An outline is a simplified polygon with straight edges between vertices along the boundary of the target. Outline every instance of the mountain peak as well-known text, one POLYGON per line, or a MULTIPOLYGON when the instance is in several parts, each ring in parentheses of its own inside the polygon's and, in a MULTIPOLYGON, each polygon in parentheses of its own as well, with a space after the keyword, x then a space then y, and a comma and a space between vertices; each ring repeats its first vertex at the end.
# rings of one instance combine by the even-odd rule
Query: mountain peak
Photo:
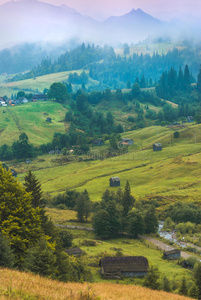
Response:
POLYGON ((134 15, 139 14, 137 15, 141 14, 145 14, 145 13, 142 9, 138 8, 136 11, 134 8, 127 14, 134 15))

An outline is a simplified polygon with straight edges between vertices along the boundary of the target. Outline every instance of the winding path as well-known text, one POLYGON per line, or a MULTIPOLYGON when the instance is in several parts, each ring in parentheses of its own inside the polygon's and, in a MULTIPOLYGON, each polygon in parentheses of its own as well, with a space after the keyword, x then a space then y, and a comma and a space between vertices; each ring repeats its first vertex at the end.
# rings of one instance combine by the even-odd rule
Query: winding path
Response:
MULTIPOLYGON (((165 243, 158 240, 154 238, 146 236, 141 236, 139 237, 147 241, 153 243, 156 247, 157 245, 157 248, 164 251, 172 250, 175 249, 171 246, 166 244, 165 243)), ((189 257, 193 255, 187 253, 183 251, 181 251, 181 257, 185 259, 189 258, 189 257)))

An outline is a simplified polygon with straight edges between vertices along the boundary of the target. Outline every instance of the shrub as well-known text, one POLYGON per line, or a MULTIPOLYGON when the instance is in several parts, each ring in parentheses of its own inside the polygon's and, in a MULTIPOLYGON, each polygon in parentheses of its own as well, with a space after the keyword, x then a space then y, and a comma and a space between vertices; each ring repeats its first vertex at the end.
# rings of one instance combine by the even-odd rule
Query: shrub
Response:
POLYGON ((174 138, 179 138, 180 137, 180 133, 177 131, 178 132, 174 132, 174 138))

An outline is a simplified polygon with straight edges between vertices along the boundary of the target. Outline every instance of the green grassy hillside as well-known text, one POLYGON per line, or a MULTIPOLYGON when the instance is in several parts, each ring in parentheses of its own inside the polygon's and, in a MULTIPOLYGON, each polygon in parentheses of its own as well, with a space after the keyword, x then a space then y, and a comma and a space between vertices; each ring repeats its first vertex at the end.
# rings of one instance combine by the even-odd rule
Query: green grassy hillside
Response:
POLYGON ((65 126, 63 122, 62 122, 65 116, 67 110, 61 104, 53 102, 47 101, 49 102, 44 102, 28 103, 24 105, 11 107, 0 107, 0 146, 5 143, 11 145, 13 141, 18 139, 20 132, 26 132, 29 138, 30 142, 36 146, 44 143, 51 142, 54 132, 58 132, 65 133, 65 126), (50 124, 46 122, 47 117, 51 117, 52 121, 50 124))
MULTIPOLYGON (((79 75, 83 72, 82 68, 81 70, 60 72, 58 73, 54 73, 46 75, 40 76, 30 79, 23 80, 12 82, 7 83, 3 82, 0 81, 0 85, 1 95, 6 95, 10 98, 12 94, 17 94, 17 92, 22 90, 26 92, 27 93, 34 93, 43 92, 45 88, 49 89, 50 85, 55 82, 62 82, 67 81, 68 78, 70 73, 75 73, 75 72, 79 75)), ((94 80, 90 79, 89 83, 95 82, 94 80)), ((84 71, 87 73, 87 70, 84 71)))
POLYGON ((23 180, 26 171, 31 167, 41 182, 44 191, 54 194, 64 191, 66 188, 81 191, 87 189, 93 201, 99 201, 103 192, 108 188, 115 191, 118 188, 109 188, 109 178, 112 176, 119 176, 121 180, 121 187, 124 188, 127 179, 130 182, 132 193, 138 200, 141 197, 148 197, 157 198, 161 205, 165 205, 179 199, 187 201, 195 200, 201 204, 201 183, 200 179, 201 155, 201 133, 198 125, 191 125, 181 129, 175 128, 158 127, 154 126, 122 134, 122 137, 128 137, 134 139, 134 145, 130 146, 128 153, 123 155, 104 159, 99 159, 101 151, 105 149, 107 146, 92 148, 93 152, 84 157, 84 161, 79 161, 73 156, 69 157, 69 161, 63 161, 60 156, 44 156, 33 161, 28 167, 25 163, 17 164, 12 163, 19 173, 19 179, 23 180), (153 152, 152 148, 153 142, 161 142, 164 149, 160 152, 153 152), (180 136, 177 140, 172 136, 176 129, 180 131, 180 136), (196 144, 194 134, 196 134, 196 144))

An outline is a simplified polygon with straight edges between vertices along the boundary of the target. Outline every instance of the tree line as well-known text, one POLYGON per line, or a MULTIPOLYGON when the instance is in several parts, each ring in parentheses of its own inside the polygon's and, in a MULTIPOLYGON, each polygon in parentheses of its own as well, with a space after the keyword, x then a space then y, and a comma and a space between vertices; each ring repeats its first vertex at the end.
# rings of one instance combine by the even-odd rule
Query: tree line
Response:
MULTIPOLYGON (((152 55, 146 54, 135 54, 127 56, 126 53, 124 56, 116 55, 114 49, 111 47, 106 45, 103 47, 91 45, 87 45, 83 44, 62 54, 58 59, 52 61, 51 58, 43 59, 41 63, 25 74, 16 75, 12 80, 20 80, 57 72, 76 70, 80 69, 89 70, 89 78, 90 78, 99 82, 99 84, 91 84, 91 89, 96 90, 103 90, 107 88, 118 89, 127 88, 136 81, 138 82, 141 88, 151 86, 155 86, 160 77, 163 72, 167 72, 172 68, 177 70, 181 67, 182 68, 190 61, 190 67, 194 75, 197 74, 200 62, 197 53, 198 48, 189 46, 179 50, 175 48, 167 53, 160 55, 156 52, 152 55)), ((88 80, 88 75, 84 72, 80 75, 74 73, 69 76, 69 82, 76 84, 86 84, 88 80)))
POLYGON ((53 197, 50 202, 52 206, 62 209, 71 209, 77 212, 78 221, 83 222, 87 222, 91 213, 93 213, 92 223, 95 234, 98 238, 107 239, 119 236, 124 232, 126 232, 136 239, 139 235, 145 233, 157 232, 158 228, 158 221, 154 204, 152 203, 141 202, 135 203, 135 199, 131 194, 130 185, 128 180, 123 191, 121 188, 116 193, 106 190, 103 194, 100 202, 96 203, 92 202, 87 191, 80 193, 76 191, 70 191, 68 190, 64 193, 53 197))
POLYGON ((46 216, 44 208, 44 201, 42 197, 42 192, 40 183, 34 174, 30 170, 26 175, 24 181, 24 186, 20 185, 17 180, 13 179, 11 172, 6 170, 0 164, 0 181, 1 185, 0 190, 0 266, 3 267, 13 268, 21 270, 30 271, 35 274, 58 280, 65 282, 72 281, 92 281, 92 276, 90 270, 86 266, 81 259, 72 258, 65 253, 65 248, 72 245, 72 235, 66 230, 59 230, 50 219, 46 216))

